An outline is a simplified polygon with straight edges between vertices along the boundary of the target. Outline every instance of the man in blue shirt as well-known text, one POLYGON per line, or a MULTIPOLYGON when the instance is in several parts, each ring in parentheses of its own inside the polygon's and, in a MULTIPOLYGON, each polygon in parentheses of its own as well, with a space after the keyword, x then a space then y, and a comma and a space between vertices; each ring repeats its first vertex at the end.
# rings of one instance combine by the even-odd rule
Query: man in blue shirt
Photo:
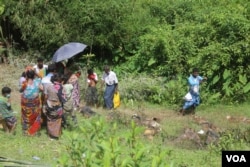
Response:
POLYGON ((183 115, 185 114, 186 110, 190 108, 191 106, 193 109, 193 114, 195 109, 200 103, 199 88, 200 83, 208 79, 205 77, 203 77, 199 76, 199 72, 198 68, 194 68, 192 72, 192 73, 188 79, 189 88, 189 92, 186 94, 185 98, 185 102, 181 110, 180 111, 182 114, 183 115))

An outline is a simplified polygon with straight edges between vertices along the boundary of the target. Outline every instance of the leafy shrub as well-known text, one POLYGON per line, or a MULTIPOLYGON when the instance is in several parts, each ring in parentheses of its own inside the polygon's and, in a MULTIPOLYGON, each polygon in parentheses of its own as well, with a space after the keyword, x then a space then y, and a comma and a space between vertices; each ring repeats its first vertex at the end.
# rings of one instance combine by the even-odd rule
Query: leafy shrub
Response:
MULTIPOLYGON (((171 105, 175 107, 182 105, 184 95, 188 92, 187 77, 177 76, 175 78, 153 77, 148 77, 142 74, 139 74, 135 76, 131 76, 123 75, 124 77, 119 83, 119 88, 123 103, 127 103, 131 100, 139 102, 145 101, 156 104, 160 104, 171 105)), ((204 82, 201 86, 201 97, 203 100, 203 104, 213 104, 217 103, 221 96, 219 92, 210 92, 208 88, 208 84, 204 82)))
POLYGON ((222 133, 218 143, 217 144, 213 144, 209 146, 210 151, 213 152, 217 153, 221 153, 221 151, 228 150, 238 150, 242 149, 247 145, 249 145, 249 129, 246 130, 242 129, 229 129, 222 133))
MULTIPOLYGON (((248 101, 250 94, 249 73, 250 34, 249 9, 248 0, 231 1, 229 2, 224 0, 198 1, 169 0, 165 1, 159 0, 150 1, 140 0, 136 1, 110 0, 103 2, 97 0, 75 1, 48 1, 44 2, 39 0, 23 1, 5 1, 5 5, 0 7, 0 11, 5 10, 1 18, 5 41, 18 42, 20 47, 14 46, 20 48, 26 47, 52 54, 60 46, 69 41, 80 41, 89 45, 88 52, 96 54, 93 64, 98 65, 104 62, 116 64, 118 69, 133 73, 145 73, 149 75, 164 77, 171 79, 176 76, 186 77, 192 67, 200 67, 202 74, 210 78, 204 96, 214 103, 219 96, 223 102, 238 103, 248 101)), ((154 87, 147 84, 142 89, 139 85, 137 94, 130 88, 124 97, 128 99, 144 99, 160 104, 165 102, 176 103, 179 95, 166 94, 165 88, 154 83, 154 87)))
POLYGON ((138 128, 132 120, 130 126, 126 127, 122 124, 118 124, 114 122, 111 124, 107 122, 102 118, 95 117, 91 120, 86 120, 83 122, 84 126, 81 126, 78 131, 73 134, 69 135, 69 145, 67 145, 67 153, 58 160, 58 164, 61 166, 81 166, 85 167, 90 166, 92 167, 97 166, 109 167, 113 166, 115 167, 132 166, 130 167, 148 166, 150 163, 152 167, 167 166, 171 163, 165 160, 169 158, 166 157, 170 155, 170 150, 162 150, 160 146, 157 149, 152 147, 149 143, 143 141, 141 134, 142 130, 139 126, 138 128))

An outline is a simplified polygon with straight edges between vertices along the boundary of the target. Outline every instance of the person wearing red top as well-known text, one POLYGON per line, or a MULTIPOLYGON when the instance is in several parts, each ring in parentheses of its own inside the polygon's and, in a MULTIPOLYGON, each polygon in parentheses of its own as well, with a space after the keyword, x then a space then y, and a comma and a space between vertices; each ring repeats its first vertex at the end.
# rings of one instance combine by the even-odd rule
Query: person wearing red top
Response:
POLYGON ((87 83, 88 83, 88 87, 86 91, 85 101, 87 106, 96 106, 98 102, 98 95, 96 85, 98 81, 98 79, 97 74, 93 72, 93 69, 90 69, 86 72, 88 72, 87 83))

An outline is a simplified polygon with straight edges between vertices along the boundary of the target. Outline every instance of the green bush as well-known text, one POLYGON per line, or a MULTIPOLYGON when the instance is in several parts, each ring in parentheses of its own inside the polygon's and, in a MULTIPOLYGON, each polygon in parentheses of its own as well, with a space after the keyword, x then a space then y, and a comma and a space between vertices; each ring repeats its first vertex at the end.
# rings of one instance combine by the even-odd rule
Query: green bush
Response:
POLYGON ((163 167, 169 166, 170 162, 171 161, 167 161, 168 157, 170 154, 170 150, 162 150, 160 146, 157 149, 153 147, 143 139, 142 132, 142 128, 136 126, 133 120, 130 125, 126 126, 124 124, 120 124, 116 122, 106 122, 103 118, 95 117, 90 120, 86 120, 82 122, 84 126, 79 127, 77 131, 72 134, 68 134, 70 144, 67 145, 67 153, 62 156, 58 161, 59 166, 81 166, 86 167, 90 166, 93 167, 97 166, 110 167, 112 166, 117 167, 130 167, 150 166, 154 167, 165 166, 163 167))
MULTIPOLYGON (((133 74, 142 73, 156 77, 166 77, 169 81, 178 76, 185 78, 193 67, 199 67, 202 74, 209 78, 205 95, 213 103, 218 96, 223 102, 234 103, 240 103, 249 100, 250 92, 249 76, 250 34, 250 8, 248 0, 228 1, 224 0, 198 1, 168 0, 164 1, 160 0, 149 1, 145 0, 132 1, 116 0, 109 0, 102 2, 97 0, 75 1, 44 1, 38 0, 28 1, 24 0, 16 1, 9 1, 5 0, 4 11, 1 17, 3 36, 12 46, 20 49, 37 50, 51 56, 59 46, 70 41, 77 41, 85 43, 89 46, 85 51, 96 54, 93 65, 102 65, 106 63, 115 65, 118 71, 125 71, 133 74)), ((140 92, 136 94, 131 88, 125 97, 139 99, 145 99, 159 104, 165 101, 176 103, 178 95, 170 96, 163 86, 151 86, 143 82, 144 88, 137 87, 140 92)), ((85 59, 79 62, 84 64, 85 59)), ((0 12, 4 9, 1 5, 0 12)))

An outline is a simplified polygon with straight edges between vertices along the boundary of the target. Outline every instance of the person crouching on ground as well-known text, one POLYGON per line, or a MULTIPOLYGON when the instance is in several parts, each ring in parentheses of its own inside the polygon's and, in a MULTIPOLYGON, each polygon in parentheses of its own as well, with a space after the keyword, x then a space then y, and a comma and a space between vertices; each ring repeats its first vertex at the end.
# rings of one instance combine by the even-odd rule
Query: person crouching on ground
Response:
POLYGON ((3 87, 2 90, 2 96, 0 96, 0 118, 0 122, 2 122, 3 127, 5 131, 10 133, 14 132, 14 130, 16 126, 17 119, 16 118, 13 114, 13 112, 11 106, 11 101, 10 97, 11 93, 11 89, 8 87, 3 87))
POLYGON ((192 72, 192 73, 188 79, 189 89, 189 91, 185 97, 185 102, 181 110, 180 111, 183 116, 187 110, 192 107, 193 111, 193 115, 195 113, 195 109, 200 103, 199 85, 208 78, 199 76, 199 72, 198 68, 194 68, 192 72))

